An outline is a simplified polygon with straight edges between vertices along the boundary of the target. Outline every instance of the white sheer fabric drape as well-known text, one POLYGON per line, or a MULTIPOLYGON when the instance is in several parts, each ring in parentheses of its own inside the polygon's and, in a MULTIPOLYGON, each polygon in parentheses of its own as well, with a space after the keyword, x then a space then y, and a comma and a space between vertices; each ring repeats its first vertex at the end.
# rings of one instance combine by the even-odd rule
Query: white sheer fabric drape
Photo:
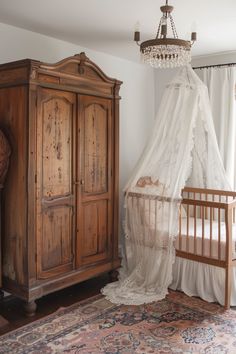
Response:
POLYGON ((195 71, 208 88, 210 101, 215 129, 220 152, 226 172, 227 176, 232 188, 236 190, 236 101, 235 97, 236 73, 236 66, 230 66, 228 67, 213 67, 197 69, 195 71))
POLYGON ((219 189, 230 189, 219 153, 212 119, 207 90, 205 86, 194 72, 190 66, 181 69, 173 80, 166 88, 161 102, 152 136, 131 178, 126 187, 125 254, 121 271, 119 281, 108 285, 102 290, 103 294, 114 303, 123 304, 140 304, 162 299, 167 293, 172 280, 172 266, 175 259, 174 240, 178 232, 178 215, 182 188, 191 181, 197 187, 219 189))

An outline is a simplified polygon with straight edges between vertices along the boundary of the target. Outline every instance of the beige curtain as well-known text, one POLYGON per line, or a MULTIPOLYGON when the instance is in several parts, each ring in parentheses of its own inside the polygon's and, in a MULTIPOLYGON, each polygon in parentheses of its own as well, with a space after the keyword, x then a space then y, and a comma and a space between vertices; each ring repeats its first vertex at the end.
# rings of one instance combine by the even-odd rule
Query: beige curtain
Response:
POLYGON ((236 103, 235 96, 236 74, 236 66, 227 66, 225 67, 213 67, 198 69, 195 71, 208 88, 210 101, 213 117, 216 134, 220 152, 226 172, 229 181, 233 189, 236 190, 236 103))

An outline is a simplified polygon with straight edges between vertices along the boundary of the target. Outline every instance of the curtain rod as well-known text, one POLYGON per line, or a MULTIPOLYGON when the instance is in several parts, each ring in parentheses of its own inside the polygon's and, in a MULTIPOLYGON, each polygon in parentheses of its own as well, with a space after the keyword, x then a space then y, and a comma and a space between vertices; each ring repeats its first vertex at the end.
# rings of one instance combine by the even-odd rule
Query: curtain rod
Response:
POLYGON ((213 67, 217 67, 232 66, 236 66, 236 63, 228 63, 226 64, 220 64, 210 65, 195 67, 193 67, 194 70, 199 69, 209 68, 213 67))

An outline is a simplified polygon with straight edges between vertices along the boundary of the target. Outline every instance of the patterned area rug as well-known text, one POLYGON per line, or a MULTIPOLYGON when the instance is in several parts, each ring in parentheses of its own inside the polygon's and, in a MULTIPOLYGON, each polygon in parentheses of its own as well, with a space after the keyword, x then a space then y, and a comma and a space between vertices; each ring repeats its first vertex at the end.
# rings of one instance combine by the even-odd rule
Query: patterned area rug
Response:
POLYGON ((79 353, 88 354, 125 354, 138 353, 142 354, 155 353, 217 354, 236 353, 236 315, 234 310, 225 311, 221 306, 207 303, 195 298, 190 298, 180 292, 170 292, 167 298, 159 302, 138 306, 120 306, 112 304, 99 295, 83 302, 75 304, 67 308, 61 309, 49 316, 2 336, 0 340, 0 353, 8 354, 28 353, 39 354, 64 353, 75 354, 79 353))

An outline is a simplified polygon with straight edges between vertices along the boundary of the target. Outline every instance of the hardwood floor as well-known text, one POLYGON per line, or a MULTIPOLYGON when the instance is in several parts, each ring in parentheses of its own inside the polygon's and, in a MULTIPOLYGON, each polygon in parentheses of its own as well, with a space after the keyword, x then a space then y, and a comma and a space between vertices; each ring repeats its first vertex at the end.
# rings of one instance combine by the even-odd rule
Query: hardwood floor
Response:
POLYGON ((23 305, 23 301, 12 296, 4 298, 0 303, 0 313, 3 317, 9 321, 8 325, 0 329, 0 335, 27 324, 50 314, 54 312, 59 308, 69 306, 77 302, 98 294, 103 286, 109 282, 109 275, 104 275, 99 277, 91 279, 73 286, 48 295, 36 300, 37 304, 37 312, 35 316, 30 318, 26 317, 24 313, 23 305))

